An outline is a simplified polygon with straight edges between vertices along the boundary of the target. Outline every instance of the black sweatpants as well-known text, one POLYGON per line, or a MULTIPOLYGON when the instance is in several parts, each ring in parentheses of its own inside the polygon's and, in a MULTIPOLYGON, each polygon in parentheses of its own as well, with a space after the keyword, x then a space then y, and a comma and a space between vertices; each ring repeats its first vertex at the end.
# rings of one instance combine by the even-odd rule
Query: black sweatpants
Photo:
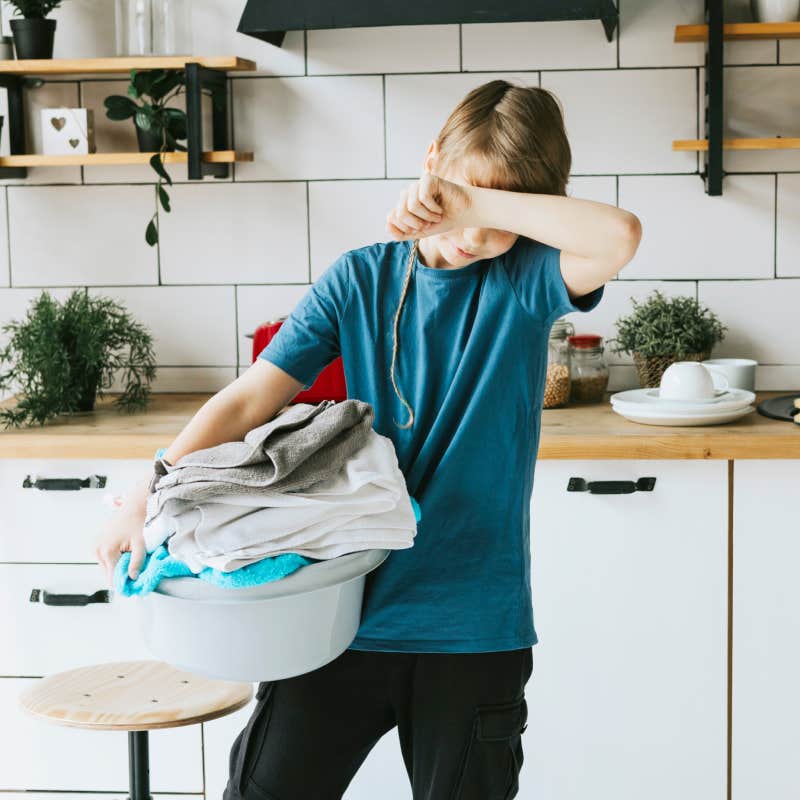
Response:
POLYGON ((523 690, 532 673, 532 647, 517 650, 485 653, 411 653, 346 650, 338 658, 311 672, 291 678, 258 683, 257 702, 249 721, 234 741, 229 755, 229 779, 222 800, 339 800, 364 759, 382 735, 397 725, 401 751, 415 800, 508 800, 518 795, 518 774, 523 761, 521 734, 526 727, 527 707, 523 690))

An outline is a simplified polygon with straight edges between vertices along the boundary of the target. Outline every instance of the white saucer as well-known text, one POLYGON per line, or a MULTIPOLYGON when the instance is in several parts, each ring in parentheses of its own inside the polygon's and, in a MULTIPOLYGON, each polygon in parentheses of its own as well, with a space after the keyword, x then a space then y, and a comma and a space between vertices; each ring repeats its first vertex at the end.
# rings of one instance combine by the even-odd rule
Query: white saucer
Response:
POLYGON ((658 390, 651 387, 620 391, 611 395, 609 399, 612 404, 620 404, 632 410, 651 410, 655 409, 666 411, 670 410, 700 412, 706 410, 736 410, 755 401, 756 397, 754 392, 747 390, 735 388, 727 390, 712 402, 704 401, 699 402, 668 400, 661 399, 651 393, 658 390))
POLYGON ((755 410, 754 406, 749 405, 743 408, 716 411, 712 413, 693 411, 676 412, 668 411, 661 411, 654 408, 645 410, 641 408, 633 409, 612 404, 613 411, 632 421, 644 424, 671 426, 693 426, 714 425, 734 421, 746 415, 755 410))

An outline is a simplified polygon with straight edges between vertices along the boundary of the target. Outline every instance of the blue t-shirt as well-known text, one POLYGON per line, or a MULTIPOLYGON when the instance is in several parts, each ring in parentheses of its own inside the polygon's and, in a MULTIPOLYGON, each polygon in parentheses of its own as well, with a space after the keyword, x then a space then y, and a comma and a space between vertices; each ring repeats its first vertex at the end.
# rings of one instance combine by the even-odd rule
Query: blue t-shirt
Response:
POLYGON ((439 269, 415 262, 399 321, 395 381, 416 415, 412 427, 403 430, 393 423, 407 421, 408 413, 393 389, 390 375, 394 323, 412 242, 380 242, 345 252, 320 275, 258 357, 274 363, 309 388, 325 366, 342 354, 348 396, 369 402, 375 409, 374 430, 392 440, 410 494, 420 503, 421 516, 412 548, 392 551, 382 565, 367 575, 360 626, 351 649, 420 652, 485 652, 523 648, 538 642, 533 622, 530 563, 530 508, 548 355, 548 335, 553 322, 567 312, 592 310, 603 296, 604 285, 571 302, 559 268, 560 249, 520 236, 506 253, 459 268, 439 269))

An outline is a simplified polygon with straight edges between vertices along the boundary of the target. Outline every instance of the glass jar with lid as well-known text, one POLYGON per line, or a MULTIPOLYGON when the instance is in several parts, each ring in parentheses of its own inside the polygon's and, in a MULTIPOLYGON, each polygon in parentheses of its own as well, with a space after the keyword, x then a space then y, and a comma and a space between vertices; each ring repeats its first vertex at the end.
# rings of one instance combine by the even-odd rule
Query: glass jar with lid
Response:
POLYGON ((543 408, 554 408, 566 405, 570 395, 570 352, 568 337, 576 332, 572 323, 562 318, 555 321, 550 329, 548 344, 548 361, 543 403, 543 408))
POLYGON ((602 336, 594 334, 583 334, 579 335, 570 335, 567 339, 570 351, 570 375, 571 381, 570 400, 581 403, 598 402, 603 401, 609 379, 609 370, 603 356, 604 348, 602 336))

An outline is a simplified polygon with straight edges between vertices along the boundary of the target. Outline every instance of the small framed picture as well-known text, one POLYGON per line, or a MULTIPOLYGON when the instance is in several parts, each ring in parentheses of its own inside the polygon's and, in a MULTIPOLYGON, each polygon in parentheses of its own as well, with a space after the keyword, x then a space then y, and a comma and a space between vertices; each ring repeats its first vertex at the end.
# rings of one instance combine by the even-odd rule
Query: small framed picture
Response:
POLYGON ((94 153, 96 151, 94 137, 93 110, 85 108, 45 108, 41 109, 41 121, 43 153, 53 155, 94 153))

